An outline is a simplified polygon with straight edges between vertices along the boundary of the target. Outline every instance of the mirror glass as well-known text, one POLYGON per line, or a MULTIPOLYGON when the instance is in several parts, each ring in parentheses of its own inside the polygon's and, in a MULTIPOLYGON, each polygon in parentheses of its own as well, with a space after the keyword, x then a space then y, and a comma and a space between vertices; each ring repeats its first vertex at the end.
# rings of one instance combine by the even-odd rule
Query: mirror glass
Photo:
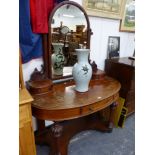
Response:
POLYGON ((82 48, 86 48, 87 43, 88 39, 87 37, 88 35, 88 26, 86 18, 84 12, 77 7, 77 6, 70 4, 67 4, 60 6, 55 12, 52 18, 51 23, 51 47, 52 73, 52 79, 58 79, 72 75, 72 69, 73 65, 77 62, 77 56, 75 50, 75 49, 82 48))

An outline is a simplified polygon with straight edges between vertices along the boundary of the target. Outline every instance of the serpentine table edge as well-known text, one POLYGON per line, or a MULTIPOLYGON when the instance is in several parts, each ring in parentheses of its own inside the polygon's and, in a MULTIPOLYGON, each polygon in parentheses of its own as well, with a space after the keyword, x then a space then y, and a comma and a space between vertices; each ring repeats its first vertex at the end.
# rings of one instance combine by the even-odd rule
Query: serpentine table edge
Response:
POLYGON ((74 86, 74 82, 69 82, 58 84, 53 86, 53 91, 50 93, 46 95, 40 97, 35 99, 32 104, 32 112, 35 117, 42 120, 61 121, 68 120, 85 116, 93 113, 103 109, 110 105, 113 102, 117 101, 117 100, 119 96, 119 91, 121 87, 120 83, 116 80, 110 77, 106 77, 102 80, 91 80, 88 91, 83 93, 78 92, 74 90, 75 84, 74 86))

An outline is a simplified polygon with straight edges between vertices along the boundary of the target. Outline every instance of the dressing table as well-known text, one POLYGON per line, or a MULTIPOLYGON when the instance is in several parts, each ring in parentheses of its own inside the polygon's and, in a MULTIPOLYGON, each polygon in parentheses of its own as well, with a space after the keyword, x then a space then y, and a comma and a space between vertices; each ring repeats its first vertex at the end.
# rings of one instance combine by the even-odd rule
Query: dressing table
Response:
POLYGON ((37 145, 38 144, 45 144, 49 145, 51 150, 50 155, 67 155, 67 148, 70 140, 75 134, 80 132, 84 130, 98 130, 104 132, 111 132, 113 127, 113 122, 114 110, 117 105, 117 101, 119 97, 120 83, 112 78, 104 76, 104 79, 96 80, 91 80, 90 84, 89 91, 84 93, 80 93, 74 90, 75 85, 73 81, 68 82, 59 84, 53 86, 53 91, 50 92, 44 95, 34 96, 34 101, 32 104, 32 113, 38 120, 38 131, 35 135, 37 145), (103 121, 103 118, 100 112, 110 105, 110 116, 108 121, 106 122, 103 121), (55 122, 49 127, 45 127, 45 120, 50 120, 55 122))
MULTIPOLYGON (((118 81, 110 77, 106 76, 101 76, 103 75, 101 71, 96 71, 96 79, 94 75, 90 82, 89 89, 87 92, 82 93, 75 91, 75 84, 73 80, 71 71, 73 66, 64 66, 63 74, 58 76, 52 73, 52 63, 51 57, 53 52, 52 43, 57 41, 58 43, 61 39, 56 41, 53 31, 57 29, 57 23, 53 23, 52 21, 60 21, 61 25, 66 26, 75 33, 75 29, 79 24, 86 28, 79 31, 85 34, 84 38, 78 38, 84 36, 79 34, 78 37, 75 41, 80 40, 79 45, 85 45, 86 48, 90 48, 90 39, 91 31, 88 17, 84 9, 78 4, 74 2, 68 1, 64 1, 56 6, 53 10, 50 15, 49 22, 49 32, 47 36, 45 35, 43 36, 44 56, 44 67, 41 71, 35 70, 31 77, 30 81, 27 84, 27 86, 34 99, 32 106, 32 112, 33 116, 37 118, 37 125, 38 129, 35 134, 35 140, 37 144, 45 144, 49 145, 50 149, 50 155, 67 155, 67 149, 70 139, 76 134, 84 130, 88 130, 92 129, 97 130, 104 132, 111 132, 113 127, 114 110, 117 105, 117 101, 119 97, 119 91, 121 86, 118 81), (102 111, 106 107, 110 107, 110 115, 108 121, 103 120, 102 111), (49 120, 55 122, 50 126, 45 128, 45 120, 49 120), (67 14, 69 18, 62 18, 63 14, 67 14), (66 68, 66 67, 70 67, 70 74, 66 68), (75 18, 70 19, 72 14, 75 18), (67 74, 64 72, 67 70, 67 74), (82 22, 79 20, 82 19, 82 22), (56 81, 59 80, 59 83, 56 81), (66 24, 71 23, 68 25, 66 24)), ((62 33, 62 31, 58 31, 62 28, 59 26, 57 34, 62 33)), ((64 34, 60 34, 61 37, 64 34)))

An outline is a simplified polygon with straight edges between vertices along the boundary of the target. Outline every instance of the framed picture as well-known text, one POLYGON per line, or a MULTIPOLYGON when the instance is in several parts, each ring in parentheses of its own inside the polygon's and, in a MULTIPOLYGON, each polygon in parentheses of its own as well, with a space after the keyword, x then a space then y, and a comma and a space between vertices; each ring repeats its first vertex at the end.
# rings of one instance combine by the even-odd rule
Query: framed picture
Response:
POLYGON ((108 50, 107 55, 108 59, 115 58, 120 56, 120 37, 118 36, 109 36, 108 41, 108 45, 107 52, 108 50))
POLYGON ((135 32, 135 0, 126 0, 126 2, 123 15, 122 18, 122 20, 120 22, 120 31, 123 32, 123 31, 126 32, 135 32))
POLYGON ((122 18, 122 14, 125 6, 125 1, 123 0, 83 0, 83 6, 85 9, 88 15, 95 16, 103 17, 108 18, 116 19, 120 19, 122 18))

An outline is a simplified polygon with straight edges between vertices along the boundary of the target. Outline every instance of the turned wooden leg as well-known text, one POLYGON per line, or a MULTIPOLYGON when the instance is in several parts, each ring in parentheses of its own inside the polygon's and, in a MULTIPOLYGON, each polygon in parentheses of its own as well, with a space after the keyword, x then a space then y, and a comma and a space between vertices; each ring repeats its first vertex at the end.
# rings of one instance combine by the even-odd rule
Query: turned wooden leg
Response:
POLYGON ((110 114, 108 126, 109 130, 109 132, 113 132, 112 131, 114 125, 113 121, 114 117, 114 112, 117 105, 118 105, 117 102, 114 102, 114 103, 110 105, 110 114))
POLYGON ((44 134, 43 133, 46 128, 45 127, 45 120, 41 120, 37 119, 36 122, 37 120, 37 128, 38 128, 36 132, 35 133, 35 143, 40 145, 45 144, 47 144, 45 137, 44 139, 44 134))
POLYGON ((67 151, 68 143, 65 142, 63 138, 63 126, 58 123, 55 123, 51 128, 52 139, 51 144, 51 148, 50 155, 67 155, 67 151))
POLYGON ((39 132, 45 130, 45 120, 36 119, 37 123, 38 130, 39 132))

